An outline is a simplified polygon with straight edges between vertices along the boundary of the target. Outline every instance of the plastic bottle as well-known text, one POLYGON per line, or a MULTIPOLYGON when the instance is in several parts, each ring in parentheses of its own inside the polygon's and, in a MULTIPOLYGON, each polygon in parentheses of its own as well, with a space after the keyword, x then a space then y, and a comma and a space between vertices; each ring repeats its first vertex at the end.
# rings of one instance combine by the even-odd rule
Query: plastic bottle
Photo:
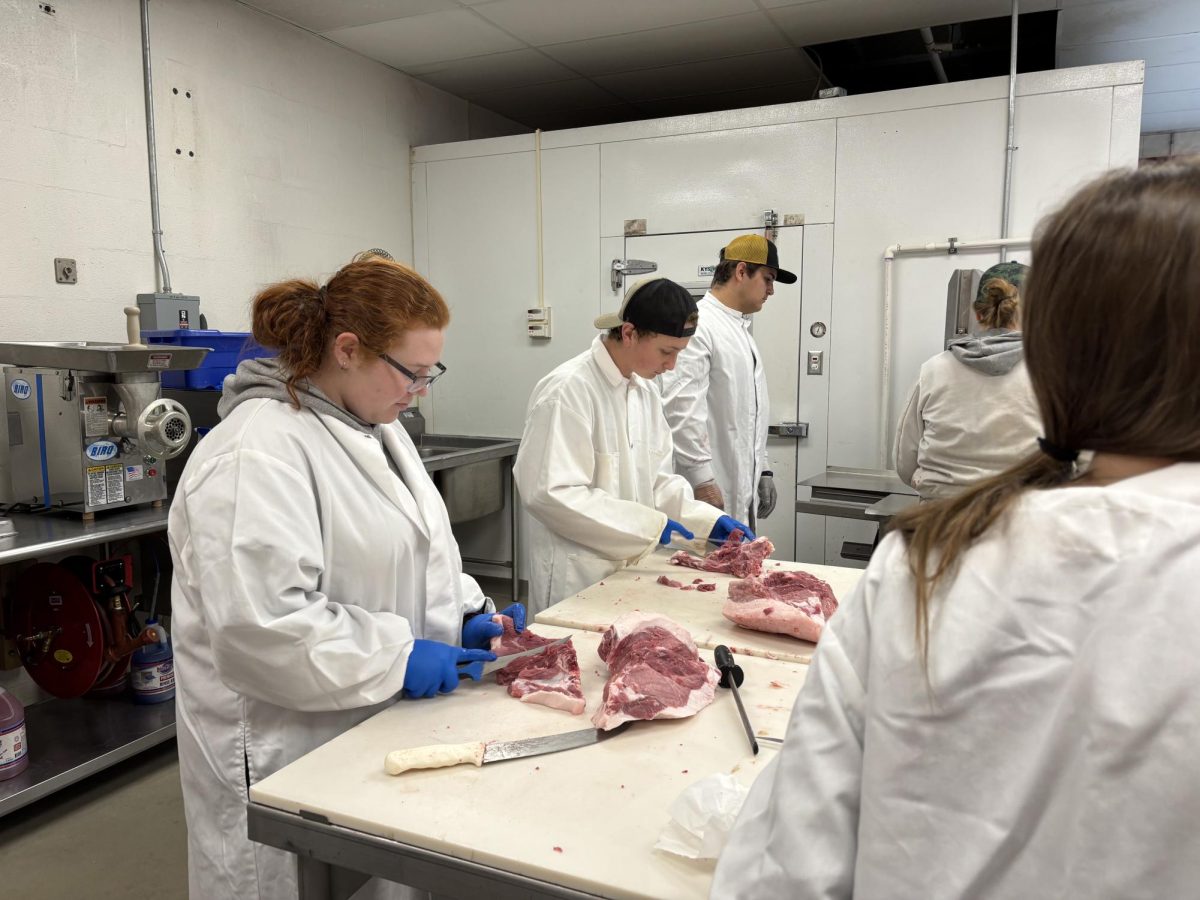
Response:
POLYGON ((0 781, 12 778, 24 771, 28 765, 28 749, 25 725, 24 708, 15 696, 0 688, 0 781))
POLYGON ((172 699, 175 695, 175 680, 173 666, 173 655, 167 630, 153 618, 149 618, 146 625, 155 632, 158 638, 158 642, 140 648, 133 653, 130 673, 135 703, 146 704, 162 702, 172 699))

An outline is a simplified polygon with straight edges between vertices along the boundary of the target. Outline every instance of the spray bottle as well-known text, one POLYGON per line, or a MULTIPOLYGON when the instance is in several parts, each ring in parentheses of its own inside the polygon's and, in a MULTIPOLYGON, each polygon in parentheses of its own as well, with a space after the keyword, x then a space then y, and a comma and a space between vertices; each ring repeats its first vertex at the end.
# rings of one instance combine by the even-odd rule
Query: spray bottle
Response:
POLYGON ((152 617, 146 621, 146 628, 155 632, 157 642, 140 648, 132 655, 131 680, 135 703, 144 704, 163 702, 175 697, 175 680, 173 666, 173 655, 167 630, 152 617))

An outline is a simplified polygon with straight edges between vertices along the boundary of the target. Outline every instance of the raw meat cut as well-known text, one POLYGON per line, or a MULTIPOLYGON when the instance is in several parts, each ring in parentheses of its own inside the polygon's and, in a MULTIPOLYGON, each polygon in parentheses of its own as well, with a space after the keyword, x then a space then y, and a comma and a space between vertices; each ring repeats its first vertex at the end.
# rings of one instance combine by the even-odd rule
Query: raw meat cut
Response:
POLYGON ((804 640, 817 642, 825 623, 837 609, 837 601, 830 586, 821 579, 803 571, 774 571, 761 578, 752 577, 732 582, 722 611, 725 618, 743 627, 759 631, 785 634, 804 640))
POLYGON ((731 574, 740 578, 760 575, 763 568, 763 561, 773 553, 775 547, 767 537, 761 537, 749 542, 742 542, 743 531, 734 530, 722 545, 717 549, 700 559, 684 551, 677 552, 669 560, 673 564, 704 571, 731 574))
POLYGON ((599 648, 599 655, 608 664, 609 676, 605 686, 601 705, 591 719, 598 729, 608 730, 626 721, 660 718, 681 718, 693 715, 712 702, 720 676, 716 668, 701 660, 690 634, 677 623, 665 616, 635 612, 622 615, 606 632, 599 648))
POLYGON ((694 590, 704 592, 711 592, 716 590, 716 583, 705 583, 701 578, 694 579, 692 583, 686 585, 679 581, 672 579, 666 575, 660 575, 657 581, 658 584, 686 591, 694 590))
MULTIPOLYGON (((543 705, 564 710, 576 715, 584 712, 586 704, 581 688, 580 669, 576 652, 570 640, 542 653, 516 659, 496 673, 497 683, 508 686, 509 694, 524 702, 543 705)), ((504 627, 504 633, 492 639, 491 649, 499 656, 515 653, 552 643, 552 639, 533 634, 529 629, 517 634, 510 617, 497 615, 492 618, 504 627)))

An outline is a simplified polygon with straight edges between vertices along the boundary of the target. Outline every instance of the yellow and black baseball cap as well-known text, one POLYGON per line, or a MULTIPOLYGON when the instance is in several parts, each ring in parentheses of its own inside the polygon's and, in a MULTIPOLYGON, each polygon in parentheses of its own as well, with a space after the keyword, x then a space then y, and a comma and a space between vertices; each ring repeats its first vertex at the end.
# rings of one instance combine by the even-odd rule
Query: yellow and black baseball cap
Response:
POLYGON ((779 265, 777 246, 773 242, 758 234, 744 234, 735 238, 725 247, 721 249, 720 260, 733 260, 767 266, 776 270, 776 280, 781 283, 790 284, 797 282, 797 276, 791 272, 783 269, 779 265))
POLYGON ((619 327, 625 322, 633 324, 639 331, 648 332, 674 337, 690 337, 695 333, 698 310, 697 303, 686 288, 662 276, 652 276, 639 281, 628 289, 617 312, 601 315, 594 320, 595 327, 604 330, 619 327))

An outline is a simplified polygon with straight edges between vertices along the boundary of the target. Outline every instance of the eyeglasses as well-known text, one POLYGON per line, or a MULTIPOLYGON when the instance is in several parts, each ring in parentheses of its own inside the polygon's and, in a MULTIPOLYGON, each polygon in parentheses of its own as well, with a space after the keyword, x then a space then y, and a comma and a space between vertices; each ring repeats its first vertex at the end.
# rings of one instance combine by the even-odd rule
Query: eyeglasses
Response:
POLYGON ((417 375, 385 353, 381 353, 379 357, 404 375, 410 381, 406 388, 408 393, 415 394, 421 390, 429 387, 446 372, 446 368, 440 361, 434 364, 436 371, 431 374, 417 375))

